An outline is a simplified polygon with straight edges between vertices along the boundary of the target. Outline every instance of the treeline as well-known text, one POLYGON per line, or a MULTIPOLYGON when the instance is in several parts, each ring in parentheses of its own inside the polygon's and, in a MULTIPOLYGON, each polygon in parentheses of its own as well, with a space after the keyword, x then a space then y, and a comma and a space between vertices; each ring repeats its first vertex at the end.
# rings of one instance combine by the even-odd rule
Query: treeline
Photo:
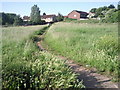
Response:
MULTIPOLYGON (((29 24, 34 24, 32 25, 40 24, 44 24, 46 22, 43 20, 41 20, 40 10, 38 6, 36 5, 35 5, 31 7, 30 20, 28 23, 29 24)), ((59 13, 58 14, 55 19, 54 22, 57 22, 65 20, 64 19, 63 15, 59 13)), ((43 13, 43 15, 46 15, 46 13, 43 13)))
POLYGON ((107 22, 113 23, 118 22, 120 19, 119 20, 120 9, 120 5, 119 3, 116 9, 115 6, 111 4, 112 5, 106 6, 105 6, 97 8, 93 8, 89 11, 92 13, 94 13, 94 15, 90 18, 100 18, 100 21, 102 22, 109 23, 107 22))
POLYGON ((2 12, 1 14, 0 12, 0 23, 3 25, 13 25, 17 26, 18 25, 22 25, 23 24, 23 20, 21 19, 20 15, 17 15, 13 13, 6 13, 2 12))
MULTIPOLYGON (((47 23, 43 20, 41 20, 40 10, 38 6, 36 5, 35 5, 31 7, 30 20, 28 21, 23 21, 23 19, 19 16, 21 15, 17 15, 13 13, 3 13, 5 12, 0 13, 0 23, 5 26, 9 26, 12 25, 16 26, 25 25, 38 25, 45 24, 47 23)), ((65 20, 64 19, 63 15, 59 13, 58 14, 55 19, 54 22, 57 22, 65 20)), ((46 15, 45 12, 44 15, 46 15)))

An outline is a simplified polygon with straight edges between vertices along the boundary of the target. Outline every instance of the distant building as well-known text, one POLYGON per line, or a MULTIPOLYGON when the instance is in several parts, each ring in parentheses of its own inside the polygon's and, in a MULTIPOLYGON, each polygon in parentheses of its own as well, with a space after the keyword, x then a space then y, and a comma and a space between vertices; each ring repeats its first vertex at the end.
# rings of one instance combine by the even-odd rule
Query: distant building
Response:
POLYGON ((41 20, 45 20, 45 22, 55 22, 56 20, 56 15, 43 15, 42 17, 41 15, 41 20))
POLYGON ((74 10, 68 14, 68 18, 80 20, 87 19, 87 17, 88 13, 86 12, 74 10))
POLYGON ((28 16, 23 16, 23 21, 30 21, 30 17, 28 16))
POLYGON ((68 16, 64 16, 64 18, 68 18, 68 16))
POLYGON ((88 18, 89 17, 90 18, 94 18, 95 14, 96 13, 89 12, 88 18))
MULTIPOLYGON (((56 15, 43 15, 42 17, 41 15, 41 20, 45 20, 45 22, 55 22, 56 20, 56 15)), ((24 16, 23 19, 23 21, 30 21, 30 17, 28 16, 24 16)))

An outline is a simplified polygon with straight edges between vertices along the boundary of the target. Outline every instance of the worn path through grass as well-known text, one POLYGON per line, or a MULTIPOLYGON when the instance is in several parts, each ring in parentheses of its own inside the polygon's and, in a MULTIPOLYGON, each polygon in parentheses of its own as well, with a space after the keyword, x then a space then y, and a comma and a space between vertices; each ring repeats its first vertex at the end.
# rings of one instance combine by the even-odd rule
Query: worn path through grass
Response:
MULTIPOLYGON (((96 71, 96 69, 90 69, 89 67, 89 69, 81 65, 74 62, 74 60, 72 60, 60 55, 58 55, 54 53, 56 56, 56 57, 60 59, 65 60, 67 65, 70 66, 73 71, 73 72, 78 74, 78 78, 79 80, 83 80, 83 84, 87 87, 85 88, 118 88, 118 87, 117 83, 112 82, 111 80, 112 79, 104 75, 98 74, 96 71)), ((43 38, 44 40, 44 35, 41 35, 37 38, 41 38, 42 36, 42 39, 38 39, 41 41, 37 41, 37 45, 39 48, 39 49, 44 51, 45 52, 53 53, 53 52, 48 49, 46 44, 44 43, 43 38)))

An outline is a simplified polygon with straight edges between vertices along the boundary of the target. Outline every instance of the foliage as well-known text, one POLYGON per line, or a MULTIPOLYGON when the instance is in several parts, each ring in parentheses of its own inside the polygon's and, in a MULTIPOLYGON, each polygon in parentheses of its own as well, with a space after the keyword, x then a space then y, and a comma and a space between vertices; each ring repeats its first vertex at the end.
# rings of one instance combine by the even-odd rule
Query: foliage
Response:
POLYGON ((3 43, 3 47, 2 51, 3 55, 2 74, 2 85, 3 89, 13 89, 11 90, 18 89, 46 89, 65 88, 83 88, 82 82, 77 81, 76 78, 76 74, 73 74, 73 73, 69 67, 64 64, 66 63, 62 60, 59 60, 58 58, 51 54, 46 52, 40 52, 33 42, 31 38, 32 36, 32 38, 37 34, 42 34, 47 28, 48 27, 41 25, 43 26, 37 26, 19 27, 3 28, 3 36, 2 40, 4 41, 3 43))
POLYGON ((20 17, 19 15, 15 17, 14 20, 14 25, 17 26, 18 26, 22 25, 23 21, 20 17))
POLYGON ((108 6, 108 8, 113 9, 115 8, 115 6, 111 4, 111 5, 108 6))
POLYGON ((56 16, 57 21, 63 21, 64 19, 63 15, 59 13, 58 14, 57 18, 56 16))
POLYGON ((119 65, 117 60, 118 56, 118 50, 117 28, 117 24, 92 24, 86 23, 88 24, 80 23, 72 23, 74 22, 69 23, 65 23, 61 22, 54 25, 49 29, 45 37, 45 41, 44 43, 48 44, 48 47, 59 54, 76 61, 77 62, 84 65, 88 65, 90 67, 98 68, 96 69, 100 72, 103 72, 108 75, 111 75, 112 77, 117 79, 118 77, 118 71, 119 65))
POLYGON ((46 15, 46 13, 43 13, 43 15, 46 15))
POLYGON ((39 7, 36 6, 38 5, 34 5, 31 9, 30 20, 33 24, 39 24, 41 20, 40 16, 40 12, 39 7))
POLYGON ((65 17, 64 22, 72 23, 70 22, 77 23, 99 23, 99 20, 94 19, 84 20, 80 20, 68 18, 66 18, 65 17))
POLYGON ((3 26, 4 25, 14 25, 12 24, 17 25, 21 25, 23 23, 22 20, 19 15, 17 15, 13 13, 6 13, 2 12, 4 13, 0 13, 0 17, 1 15, 0 20, 3 26))
POLYGON ((96 13, 95 14, 94 18, 95 17, 100 17, 101 19, 100 23, 101 22, 111 23, 118 22, 118 15, 117 15, 119 11, 119 5, 118 3, 118 8, 116 9, 114 5, 110 4, 112 5, 107 6, 109 7, 106 6, 97 8, 93 8, 89 11, 92 12, 96 13))
POLYGON ((120 3, 118 3, 118 7, 117 5, 118 10, 120 10, 120 3))
POLYGON ((102 22, 112 22, 110 23, 118 22, 118 14, 120 11, 118 11, 115 9, 111 9, 107 11, 105 16, 102 20, 102 22))
POLYGON ((92 8, 90 11, 90 12, 95 13, 97 9, 98 8, 92 8))

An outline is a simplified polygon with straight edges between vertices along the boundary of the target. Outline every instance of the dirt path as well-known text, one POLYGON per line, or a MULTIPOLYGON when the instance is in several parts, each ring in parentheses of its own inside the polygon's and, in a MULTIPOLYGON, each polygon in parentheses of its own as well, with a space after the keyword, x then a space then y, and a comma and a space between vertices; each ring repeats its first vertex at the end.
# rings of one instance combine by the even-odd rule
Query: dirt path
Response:
POLYGON ((66 64, 71 67, 74 73, 78 74, 78 78, 79 80, 83 80, 83 84, 88 88, 118 88, 118 85, 112 82, 111 79, 103 75, 96 73, 96 71, 95 70, 91 70, 86 68, 81 65, 76 64, 73 60, 68 60, 67 58, 59 56, 59 58, 64 59, 62 60, 66 60, 66 64))
MULTIPOLYGON (((72 60, 65 58, 67 57, 59 56, 55 56, 63 60, 66 60, 66 64, 69 66, 70 66, 74 73, 78 74, 78 78, 79 80, 83 80, 83 84, 87 87, 85 88, 116 88, 117 90, 118 86, 117 84, 112 82, 111 79, 103 75, 96 73, 95 70, 93 70, 87 69, 87 68, 77 64, 72 60)), ((40 50, 45 51, 43 50, 48 51, 46 50, 42 47, 41 42, 37 42, 37 44, 40 50)), ((50 52, 49 50, 48 52, 50 52)))

